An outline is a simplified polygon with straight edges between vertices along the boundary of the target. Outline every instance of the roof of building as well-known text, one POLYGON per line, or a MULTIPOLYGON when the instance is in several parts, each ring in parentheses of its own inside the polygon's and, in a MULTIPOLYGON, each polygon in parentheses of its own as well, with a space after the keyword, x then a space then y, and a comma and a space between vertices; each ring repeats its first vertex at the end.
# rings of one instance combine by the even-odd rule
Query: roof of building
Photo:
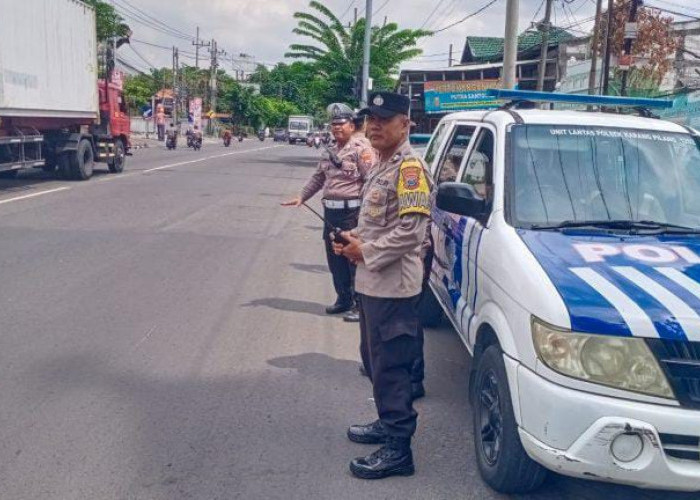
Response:
MULTIPOLYGON (((467 36, 461 62, 464 64, 473 63, 479 63, 499 61, 503 60, 504 39, 499 37, 491 37, 467 36)), ((533 30, 527 30, 519 35, 518 40, 518 56, 522 55, 536 49, 538 50, 542 42, 542 32, 533 30)), ((572 34, 564 29, 556 27, 551 27, 549 32, 548 45, 551 46, 576 38, 572 34)))

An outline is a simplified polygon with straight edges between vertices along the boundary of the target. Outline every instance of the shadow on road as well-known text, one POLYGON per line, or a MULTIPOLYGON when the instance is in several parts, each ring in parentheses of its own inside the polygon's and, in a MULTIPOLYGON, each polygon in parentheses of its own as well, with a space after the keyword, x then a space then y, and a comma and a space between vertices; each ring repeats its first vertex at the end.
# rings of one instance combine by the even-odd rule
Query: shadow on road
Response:
POLYGON ((295 263, 291 263, 290 266, 295 269, 301 271, 316 274, 325 274, 329 272, 327 266, 314 264, 295 263))
MULTIPOLYGON (((34 188, 50 182, 82 182, 84 181, 67 180, 61 179, 53 172, 45 172, 40 169, 27 169, 19 172, 15 178, 11 179, 0 179, 0 194, 9 193, 23 193, 29 191, 34 188)), ((95 169, 92 177, 97 178, 111 174, 107 169, 102 170, 95 169)))
POLYGON ((328 314, 325 314, 324 306, 320 304, 312 302, 300 300, 282 298, 274 297, 268 298, 256 299, 242 305, 241 307, 266 307, 278 310, 292 312, 302 313, 325 317, 328 314))
POLYGON ((305 353, 300 355, 280 357, 268 360, 268 364, 277 368, 297 370, 299 374, 306 376, 311 376, 326 377, 330 374, 335 374, 342 375, 340 379, 342 381, 349 375, 356 377, 358 362, 350 360, 338 359, 334 358, 322 353, 305 353))
POLYGON ((243 161, 247 164, 263 164, 268 166, 277 164, 286 166, 304 168, 317 168, 319 159, 317 158, 291 158, 287 157, 283 158, 275 159, 267 157, 261 158, 247 158, 243 161))

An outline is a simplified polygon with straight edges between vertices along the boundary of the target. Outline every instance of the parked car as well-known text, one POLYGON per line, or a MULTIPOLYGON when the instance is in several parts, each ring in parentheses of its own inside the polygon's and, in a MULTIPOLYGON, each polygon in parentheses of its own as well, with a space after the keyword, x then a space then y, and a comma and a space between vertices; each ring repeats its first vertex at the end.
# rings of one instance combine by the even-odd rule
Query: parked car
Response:
POLYGON ((700 491, 700 190, 700 133, 660 119, 607 112, 563 111, 528 109, 517 101, 579 101, 605 109, 617 106, 668 107, 669 101, 534 93, 523 91, 490 91, 494 96, 513 101, 499 110, 456 112, 441 119, 424 155, 438 187, 431 228, 435 254, 429 282, 431 291, 421 311, 424 324, 436 322, 444 312, 473 357, 470 388, 476 462, 483 478, 495 491, 521 494, 541 486, 548 469, 567 475, 649 488, 700 491))

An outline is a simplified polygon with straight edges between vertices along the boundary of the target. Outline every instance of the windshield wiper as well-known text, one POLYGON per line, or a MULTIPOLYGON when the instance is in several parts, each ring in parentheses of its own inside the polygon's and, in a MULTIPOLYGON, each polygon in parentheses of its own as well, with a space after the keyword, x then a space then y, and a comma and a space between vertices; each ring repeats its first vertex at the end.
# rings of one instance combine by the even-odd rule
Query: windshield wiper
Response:
POLYGON ((700 228, 696 228, 662 222, 646 220, 637 221, 631 220, 567 220, 553 224, 534 224, 530 228, 536 230, 556 230, 570 228, 585 228, 608 229, 637 232, 638 231, 648 232, 652 234, 700 234, 700 228))

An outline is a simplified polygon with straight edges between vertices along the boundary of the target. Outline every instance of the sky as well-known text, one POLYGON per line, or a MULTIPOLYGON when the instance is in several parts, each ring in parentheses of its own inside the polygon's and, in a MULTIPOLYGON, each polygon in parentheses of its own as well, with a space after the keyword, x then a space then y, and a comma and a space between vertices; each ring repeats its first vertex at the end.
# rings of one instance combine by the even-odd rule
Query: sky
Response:
MULTIPOLYGON (((122 47, 119 56, 143 71, 149 67, 172 66, 171 46, 176 45, 180 50, 180 63, 195 65, 193 41, 198 25, 201 39, 207 40, 216 39, 218 48, 226 51, 220 66, 232 73, 237 69, 249 69, 252 62, 270 65, 285 61, 284 54, 291 43, 305 43, 305 39, 291 32, 297 24, 293 16, 296 11, 310 11, 309 0, 138 0, 106 0, 113 3, 132 28, 132 47, 122 47)), ((386 15, 389 22, 396 22, 400 28, 425 28, 435 31, 458 21, 488 4, 492 0, 373 0, 373 24, 382 24, 386 15)), ((482 12, 453 27, 421 41, 423 55, 406 63, 404 67, 428 69, 447 66, 450 43, 454 48, 454 58, 459 59, 467 35, 503 37, 506 0, 497 0, 482 12)), ((552 20, 555 25, 568 28, 576 35, 591 31, 596 0, 554 0, 552 20)), ((529 28, 534 20, 542 20, 544 0, 519 0, 519 27, 521 31, 529 28)), ((325 4, 345 22, 352 21, 356 7, 361 18, 364 14, 366 0, 325 0, 325 4)), ((700 5, 697 0, 647 0, 644 4, 700 17, 700 5)), ((208 48, 202 48, 200 67, 209 67, 208 48)), ((691 20, 686 17, 674 16, 678 20, 691 20)))

